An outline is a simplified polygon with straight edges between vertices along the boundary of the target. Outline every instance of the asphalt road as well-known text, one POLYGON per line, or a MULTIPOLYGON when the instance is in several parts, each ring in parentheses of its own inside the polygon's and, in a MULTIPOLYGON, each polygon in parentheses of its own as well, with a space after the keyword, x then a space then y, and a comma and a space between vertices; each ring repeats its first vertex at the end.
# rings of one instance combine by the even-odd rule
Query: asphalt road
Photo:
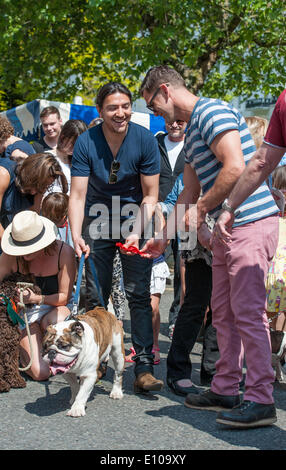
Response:
MULTIPOLYGON (((275 385, 274 395, 277 407, 278 421, 273 426, 248 430, 230 430, 215 422, 216 413, 209 411, 190 410, 183 405, 184 399, 175 395, 166 387, 156 395, 154 400, 139 397, 133 393, 133 364, 127 364, 124 379, 124 398, 120 402, 108 398, 112 385, 113 367, 111 362, 106 378, 97 384, 87 406, 86 416, 81 418, 73 418, 66 416, 70 394, 69 388, 62 376, 58 375, 45 382, 34 382, 27 378, 27 387, 23 389, 14 389, 7 393, 0 394, 0 450, 97 450, 97 458, 110 459, 115 451, 121 451, 120 456, 135 455, 135 451, 144 451, 145 464, 157 463, 162 464, 190 463, 190 454, 184 461, 178 462, 180 456, 187 456, 187 451, 202 450, 286 450, 286 390, 280 385, 275 385), (167 462, 166 451, 171 456, 167 462), (155 460, 161 454, 161 462, 155 460), (157 451, 156 457, 151 454, 157 451)), ((173 290, 169 286, 161 299, 161 332, 160 337, 161 363, 155 367, 155 375, 164 380, 166 375, 166 358, 170 342, 167 336, 168 327, 167 320, 173 290)), ((199 386, 199 372, 201 356, 201 344, 197 342, 191 357, 193 364, 193 382, 199 386)), ((127 312, 124 328, 126 332, 125 341, 127 354, 130 346, 130 320, 127 312)), ((135 468, 135 462, 106 461, 102 460, 101 464, 123 464, 135 468)))

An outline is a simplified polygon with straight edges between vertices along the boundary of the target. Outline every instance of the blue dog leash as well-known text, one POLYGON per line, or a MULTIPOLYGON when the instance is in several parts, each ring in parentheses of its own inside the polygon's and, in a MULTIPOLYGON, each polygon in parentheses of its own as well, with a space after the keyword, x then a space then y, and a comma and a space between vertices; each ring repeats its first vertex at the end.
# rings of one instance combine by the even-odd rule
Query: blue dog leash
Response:
POLYGON ((75 316, 78 314, 79 298, 80 293, 80 289, 82 278, 83 268, 85 260, 85 256, 84 252, 81 256, 80 261, 78 273, 77 283, 76 286, 76 291, 73 300, 73 305, 71 314, 68 318, 68 320, 70 316, 75 316))
MULTIPOLYGON (((80 290, 82 278, 83 268, 85 260, 85 255, 84 252, 81 256, 78 273, 78 275, 75 294, 73 300, 73 304, 71 314, 65 319, 68 320, 72 317, 78 315, 78 310, 79 302, 80 290)), ((95 267, 93 260, 89 257, 88 260, 92 273, 95 283, 99 299, 102 306, 105 306, 101 292, 99 283, 95 267)))

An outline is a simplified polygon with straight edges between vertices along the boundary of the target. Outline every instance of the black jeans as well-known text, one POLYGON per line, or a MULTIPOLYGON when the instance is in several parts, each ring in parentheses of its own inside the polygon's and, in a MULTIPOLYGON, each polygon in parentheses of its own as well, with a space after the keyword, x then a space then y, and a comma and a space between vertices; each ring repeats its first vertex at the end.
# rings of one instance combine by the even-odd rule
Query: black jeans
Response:
MULTIPOLYGON (((197 259, 190 263, 186 263, 186 292, 183 305, 181 306, 175 326, 171 345, 167 359, 167 378, 175 380, 186 379, 191 379, 192 365, 189 356, 195 343, 203 321, 207 307, 210 306, 211 293, 212 289, 212 270, 203 259, 197 259)), ((218 350, 215 330, 211 324, 211 308, 208 314, 208 319, 206 325, 204 339, 203 356, 201 372, 201 378, 204 382, 207 377, 215 375, 215 363, 218 358, 218 350)))
MULTIPOLYGON (((153 373, 153 356, 152 349, 153 343, 152 312, 150 296, 150 281, 153 261, 136 255, 132 256, 126 255, 120 253, 123 274, 124 288, 130 311, 131 323, 131 339, 137 355, 132 359, 135 361, 135 375, 145 372, 149 372, 153 373)), ((108 304, 111 290, 113 269, 113 261, 116 249, 115 245, 117 241, 124 242, 124 239, 116 240, 111 238, 103 239, 95 239, 91 237, 89 227, 93 220, 89 218, 85 218, 83 226, 83 237, 89 245, 91 250, 90 255, 94 263, 100 289, 100 293, 106 308, 108 304)), ((100 302, 95 281, 89 264, 87 259, 86 266, 86 307, 88 311, 101 303, 100 302)), ((146 241, 142 240, 142 246, 146 241)))

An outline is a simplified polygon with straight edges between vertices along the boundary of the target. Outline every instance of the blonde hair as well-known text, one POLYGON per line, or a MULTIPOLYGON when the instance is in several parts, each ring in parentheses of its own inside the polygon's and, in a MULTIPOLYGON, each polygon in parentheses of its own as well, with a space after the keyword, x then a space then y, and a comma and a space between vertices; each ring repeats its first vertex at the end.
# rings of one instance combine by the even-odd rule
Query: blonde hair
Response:
POLYGON ((277 189, 286 191, 286 165, 282 165, 280 166, 275 168, 275 169, 272 173, 272 185, 277 189))
POLYGON ((268 120, 264 118, 256 116, 250 116, 245 118, 248 127, 253 139, 257 149, 258 148, 259 148, 263 142, 263 139, 266 133, 268 125, 268 120))

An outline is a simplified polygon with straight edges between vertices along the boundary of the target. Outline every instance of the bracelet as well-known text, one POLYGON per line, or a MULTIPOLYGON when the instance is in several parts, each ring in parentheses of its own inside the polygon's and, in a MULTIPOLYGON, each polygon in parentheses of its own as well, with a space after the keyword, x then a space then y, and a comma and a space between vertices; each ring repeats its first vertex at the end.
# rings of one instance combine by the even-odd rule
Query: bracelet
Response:
POLYGON ((42 294, 41 299, 38 305, 43 305, 44 304, 45 296, 43 295, 42 294))

